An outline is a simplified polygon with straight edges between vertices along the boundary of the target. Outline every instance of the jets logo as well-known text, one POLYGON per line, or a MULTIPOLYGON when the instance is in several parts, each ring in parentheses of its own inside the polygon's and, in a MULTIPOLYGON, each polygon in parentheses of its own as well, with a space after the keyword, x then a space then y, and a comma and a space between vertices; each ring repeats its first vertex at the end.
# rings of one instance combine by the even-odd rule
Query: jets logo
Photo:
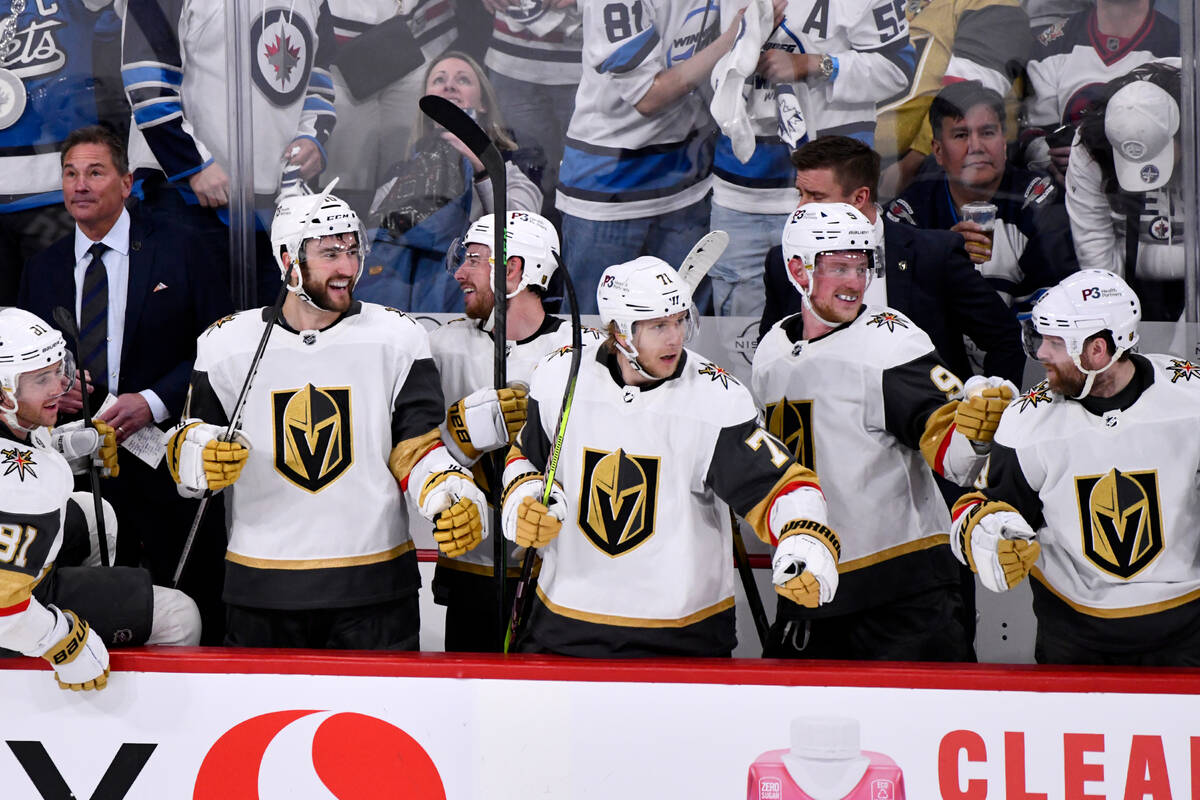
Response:
POLYGON ((1172 373, 1171 382, 1174 383, 1181 379, 1189 381, 1194 377, 1200 377, 1200 367, 1187 360, 1177 359, 1172 359, 1167 369, 1172 373))
POLYGON ((1019 412, 1023 412, 1028 407, 1036 407, 1042 403, 1050 403, 1052 399, 1047 381, 1042 381, 1014 401, 1019 404, 1019 412))
POLYGON ((299 389, 272 392, 275 469, 289 481, 310 493, 317 493, 339 478, 353 462, 350 387, 316 387, 311 384, 299 389))
POLYGON ((916 227, 917 224, 915 220, 912 207, 908 202, 902 199, 895 199, 889 206, 886 213, 889 219, 898 222, 905 222, 916 227))
POLYGON ((725 389, 729 389, 730 381, 736 385, 739 383, 735 377, 724 369, 711 362, 706 362, 698 370, 699 374, 710 378, 712 382, 720 382, 725 389))
POLYGON ((205 331, 205 335, 221 327, 235 319, 236 314, 229 314, 211 323, 205 331))
POLYGON ((800 464, 810 469, 815 469, 815 460, 814 439, 812 429, 812 400, 787 400, 786 398, 777 403, 767 404, 765 426, 769 433, 781 441, 800 464))
POLYGON ((314 37, 308 22, 301 14, 293 13, 287 8, 273 8, 266 11, 251 24, 251 70, 254 83, 270 103, 279 107, 289 106, 298 100, 307 88, 313 64, 314 48, 314 37))
POLYGON ((13 448, 0 451, 0 455, 3 459, 0 463, 5 469, 3 474, 6 476, 15 472, 19 480, 24 481, 26 474, 36 478, 38 473, 33 469, 37 462, 33 458, 33 449, 23 450, 13 448))
POLYGON ((660 458, 628 454, 621 449, 613 452, 584 448, 578 521, 581 529, 592 544, 611 557, 617 557, 633 550, 652 536, 655 530, 657 493, 659 480, 660 458))
POLYGON ((890 332, 894 332, 897 326, 904 328, 909 328, 909 323, 899 315, 893 312, 882 312, 872 316, 866 324, 880 328, 886 326, 890 332))
POLYGON ((1039 42, 1044 46, 1048 45, 1052 42, 1064 36, 1064 30, 1065 22, 1060 21, 1054 23, 1046 28, 1037 36, 1039 42))
POLYGON ((528 25, 546 13, 546 4, 541 0, 522 0, 522 2, 508 7, 501 12, 505 16, 520 23, 528 25))
POLYGON ((1121 472, 1114 468, 1104 475, 1076 477, 1075 482, 1084 556, 1102 571, 1123 579, 1132 578, 1152 562, 1163 550, 1164 542, 1156 471, 1121 472))

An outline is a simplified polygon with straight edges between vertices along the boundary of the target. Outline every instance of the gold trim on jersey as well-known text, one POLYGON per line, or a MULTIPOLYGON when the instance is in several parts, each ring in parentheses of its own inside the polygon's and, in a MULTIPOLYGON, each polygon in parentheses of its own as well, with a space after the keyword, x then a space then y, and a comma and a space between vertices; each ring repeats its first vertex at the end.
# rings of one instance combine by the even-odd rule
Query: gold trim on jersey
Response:
POLYGON ((816 474, 810 469, 800 464, 792 462, 787 468, 783 474, 762 500, 748 511, 743 517, 753 529, 760 540, 768 544, 772 541, 768 523, 768 514, 776 495, 793 483, 803 483, 819 490, 819 482, 816 474))
POLYGON ((548 609, 558 615, 580 621, 617 626, 639 628, 682 628, 696 623, 734 607, 734 597, 730 596, 713 605, 678 619, 665 619, 630 617, 592 613, 569 608, 556 604, 549 600, 539 585, 536 590, 538 596, 548 609))
MULTIPOLYGON (((467 562, 451 558, 439 553, 436 565, 456 571, 490 578, 495 576, 494 567, 490 565, 467 562)), ((522 571, 520 566, 506 568, 506 578, 519 578, 522 571)), ((541 559, 535 559, 533 575, 537 574, 541 559)))
POLYGON ((1151 470, 1123 472, 1114 468, 1102 475, 1076 476, 1074 480, 1080 526, 1082 555, 1093 565, 1106 573, 1125 580, 1132 578, 1152 563, 1165 549, 1157 471, 1151 470))
POLYGON ((951 401, 940 407, 927 418, 924 431, 920 439, 920 450, 928 466, 940 474, 937 462, 938 455, 954 421, 959 401, 951 401))
POLYGON ((274 469, 292 484, 313 494, 318 493, 338 479, 353 463, 353 433, 351 415, 351 387, 316 387, 310 383, 302 388, 272 391, 274 469))
POLYGON ((845 562, 839 564, 838 569, 839 574, 843 574, 874 565, 912 553, 933 548, 940 545, 949 545, 949 534, 935 534, 930 536, 882 550, 872 554, 845 562))
POLYGON ((403 544, 383 552, 354 556, 331 558, 299 559, 269 559, 246 556, 228 550, 226 554, 226 560, 244 566, 259 569, 294 570, 304 570, 361 566, 389 561, 415 549, 415 545, 411 540, 403 544))
POLYGON ((434 445, 440 441, 440 431, 437 427, 424 434, 404 440, 395 445, 388 457, 389 468, 396 480, 402 483, 406 481, 413 467, 434 445))
POLYGON ((578 524, 587 539, 600 551, 613 558, 628 554, 653 536, 656 530, 658 485, 662 458, 655 456, 645 456, 626 453, 623 449, 612 451, 584 448, 583 452, 578 509, 578 524))
POLYGON ((782 442, 799 463, 810 470, 815 469, 815 441, 812 425, 813 400, 790 400, 786 397, 775 403, 770 403, 765 406, 765 426, 770 433, 782 442))
POLYGON ((1034 567, 1029 574, 1046 588, 1053 595, 1073 610, 1089 616, 1107 619, 1119 619, 1143 616, 1176 608, 1200 599, 1200 588, 1179 597, 1148 604, 1117 609, 1094 608, 1072 601, 1052 586, 1039 568, 1034 567))
POLYGON ((36 577, 14 571, 0 571, 0 608, 8 608, 26 601, 31 597, 33 591, 50 571, 50 567, 46 566, 41 570, 40 574, 36 577))

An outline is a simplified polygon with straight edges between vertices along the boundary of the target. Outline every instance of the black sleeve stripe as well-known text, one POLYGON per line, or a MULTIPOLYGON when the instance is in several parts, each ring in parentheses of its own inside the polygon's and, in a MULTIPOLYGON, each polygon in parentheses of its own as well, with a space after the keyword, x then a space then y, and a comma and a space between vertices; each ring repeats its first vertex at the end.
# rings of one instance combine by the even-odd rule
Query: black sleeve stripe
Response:
POLYGON ((229 422, 228 416, 220 401, 212 387, 207 372, 193 370, 191 380, 188 397, 183 414, 183 418, 197 418, 211 424, 226 426, 229 422))
POLYGON ((885 428, 904 444, 913 449, 920 449, 928 418, 949 401, 947 395, 934 383, 933 374, 952 376, 957 379, 933 350, 909 362, 884 370, 882 376, 882 386, 885 428))
POLYGON ((403 384, 394 400, 391 426, 393 446, 401 442, 426 433, 439 427, 443 419, 445 407, 440 378, 432 358, 422 358, 414 361, 403 384))
POLYGON ((528 399, 526 422, 518 434, 517 444, 521 452, 534 466, 539 472, 544 472, 552 453, 554 442, 546 433, 540 423, 541 418, 538 402, 531 395, 528 399))
POLYGON ((1016 451, 1012 448, 993 441, 986 472, 987 486, 982 492, 988 499, 1005 502, 1013 506, 1036 531, 1045 525, 1042 502, 1039 495, 1028 483, 1021 469, 1016 451))
POLYGON ((51 547, 59 532, 60 516, 59 509, 41 514, 4 512, 0 510, 0 525, 7 531, 19 531, 11 550, 4 553, 9 556, 8 560, 0 563, 0 570, 19 573, 35 578, 40 575, 45 566, 51 547))
POLYGON ((760 427, 756 419, 752 418, 740 424, 725 428, 718 434, 707 476, 707 482, 714 492, 738 514, 744 517, 773 491, 795 462, 785 445, 760 427), (787 457, 776 465, 777 453, 787 457))

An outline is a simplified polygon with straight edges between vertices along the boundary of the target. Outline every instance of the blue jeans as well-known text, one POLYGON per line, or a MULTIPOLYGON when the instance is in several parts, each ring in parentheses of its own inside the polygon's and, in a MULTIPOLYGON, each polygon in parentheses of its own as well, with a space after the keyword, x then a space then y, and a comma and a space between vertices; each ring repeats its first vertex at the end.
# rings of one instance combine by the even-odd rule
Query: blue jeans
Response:
POLYGON ((769 249, 780 244, 783 229, 790 214, 755 214, 733 210, 714 203, 712 208, 711 227, 715 230, 725 230, 730 236, 730 242, 722 256, 709 273, 711 279, 715 314, 722 316, 761 317, 765 299, 763 276, 765 258, 769 249))
MULTIPOLYGON (((642 255, 651 255, 661 258, 677 268, 697 241, 708 232, 710 198, 706 197, 693 205, 658 216, 616 221, 594 221, 563 214, 562 226, 564 258, 574 282, 581 314, 597 314, 596 290, 601 276, 607 267, 632 260, 642 255)), ((712 292, 710 283, 706 278, 693 294, 695 303, 701 314, 711 313, 712 292)))

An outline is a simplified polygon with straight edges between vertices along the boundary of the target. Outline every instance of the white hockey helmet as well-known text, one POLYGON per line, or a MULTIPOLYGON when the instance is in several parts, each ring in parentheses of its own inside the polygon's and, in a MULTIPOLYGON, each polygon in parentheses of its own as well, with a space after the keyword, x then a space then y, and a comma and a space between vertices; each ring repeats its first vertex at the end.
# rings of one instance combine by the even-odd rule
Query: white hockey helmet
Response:
MULTIPOLYGON (((782 251, 785 267, 795 257, 800 258, 811 279, 818 255, 825 252, 848 251, 864 251, 871 257, 872 273, 876 267, 875 260, 879 242, 873 225, 857 208, 845 203, 808 203, 797 208, 786 223, 782 235, 782 251)), ((808 291, 800 285, 789 268, 787 274, 794 287, 808 300, 808 291)))
MULTIPOLYGON (((365 258, 369 248, 364 226, 356 213, 346 202, 329 193, 336 183, 336 178, 322 193, 292 195, 281 198, 277 206, 271 228, 271 247, 282 277, 288 276, 282 253, 287 252, 298 271, 304 255, 304 244, 307 240, 348 233, 356 233, 358 249, 358 269, 354 281, 356 285, 361 276, 365 258)), ((294 285, 289 281, 287 289, 318 309, 323 310, 304 292, 302 275, 294 285)))
POLYGON ((61 393, 65 394, 73 383, 76 372, 73 358, 61 333, 32 313, 15 307, 0 308, 0 400, 4 401, 0 411, 0 418, 13 432, 30 430, 17 421, 18 400, 17 391, 22 375, 55 364, 62 365, 56 374, 66 378, 61 393))
POLYGON ((665 260, 651 256, 642 256, 631 261, 610 266, 603 272, 597 287, 597 302, 602 324, 606 329, 614 322, 625 343, 618 339, 615 344, 637 371, 649 377, 637 361, 638 352, 634 342, 634 327, 637 322, 656 319, 686 312, 688 324, 684 342, 690 341, 698 329, 698 314, 693 302, 691 288, 665 260))
POLYGON ((1103 269, 1086 269, 1072 274, 1042 294, 1027 318, 1022 320, 1023 343, 1027 352, 1035 361, 1044 336, 1062 337, 1067 352, 1078 369, 1088 377, 1084 389, 1077 399, 1086 397, 1096 376, 1112 366, 1120 355, 1135 346, 1138 340, 1138 325, 1141 319, 1140 302, 1135 292, 1116 274, 1103 269), (1104 331, 1110 331, 1116 350, 1110 362, 1102 369, 1090 370, 1083 367, 1080 360, 1087 338, 1104 331))
MULTIPOLYGON (((556 254, 560 253, 559 236, 552 224, 541 215, 526 211, 509 211, 505 232, 505 258, 520 257, 522 261, 522 272, 519 284, 507 297, 511 298, 527 287, 534 287, 544 291, 548 288, 551 277, 558 266, 556 254)), ((446 268, 453 274, 464 259, 466 247, 471 244, 485 245, 490 249, 494 248, 495 218, 494 214, 487 214, 472 223, 465 234, 452 245, 446 268)), ((494 285, 494 271, 489 274, 494 285)))

